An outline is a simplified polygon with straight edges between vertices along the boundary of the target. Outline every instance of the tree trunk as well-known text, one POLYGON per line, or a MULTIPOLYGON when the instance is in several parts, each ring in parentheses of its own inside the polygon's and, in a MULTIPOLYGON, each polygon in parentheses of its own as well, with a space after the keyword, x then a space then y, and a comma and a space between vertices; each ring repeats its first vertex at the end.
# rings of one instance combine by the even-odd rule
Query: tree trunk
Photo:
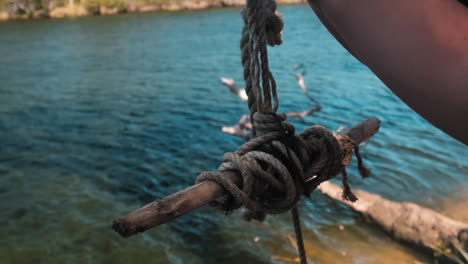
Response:
POLYGON ((410 202, 396 202, 385 199, 378 195, 359 190, 352 190, 359 200, 353 203, 342 199, 342 188, 336 184, 329 182, 323 182, 317 189, 334 200, 344 203, 374 222, 393 237, 397 239, 429 250, 440 251, 440 245, 460 247, 458 249, 462 255, 467 251, 468 243, 468 224, 451 219, 437 212, 410 202))

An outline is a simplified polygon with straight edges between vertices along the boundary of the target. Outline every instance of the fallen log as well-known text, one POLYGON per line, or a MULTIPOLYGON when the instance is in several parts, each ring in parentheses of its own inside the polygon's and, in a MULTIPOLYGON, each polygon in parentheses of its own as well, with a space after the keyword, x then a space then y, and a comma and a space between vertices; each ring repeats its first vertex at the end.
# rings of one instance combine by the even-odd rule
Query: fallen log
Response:
POLYGON ((465 258, 468 245, 468 224, 454 220, 435 211, 409 202, 396 202, 385 199, 378 195, 361 190, 353 190, 354 194, 358 197, 358 201, 353 203, 342 199, 342 195, 343 189, 338 185, 331 182, 324 182, 316 188, 329 197, 347 205, 367 218, 376 224, 393 237, 398 240, 406 242, 421 248, 428 249, 436 252, 440 252, 440 246, 451 247, 455 247, 460 253, 461 257, 465 258))
MULTIPOLYGON (((127 237, 165 223, 196 209, 204 205, 225 195, 224 188, 212 181, 205 181, 166 197, 160 200, 157 200, 121 218, 115 219, 112 226, 114 230, 124 237, 127 237)), ((380 120, 376 118, 370 118, 359 125, 349 130, 345 135, 352 139, 357 145, 366 141, 376 133, 380 127, 380 120)), ((235 184, 239 185, 241 179, 239 173, 234 172, 226 172, 225 176, 231 178, 235 184)), ((340 133, 334 133, 337 140, 340 145, 349 143, 340 133)))

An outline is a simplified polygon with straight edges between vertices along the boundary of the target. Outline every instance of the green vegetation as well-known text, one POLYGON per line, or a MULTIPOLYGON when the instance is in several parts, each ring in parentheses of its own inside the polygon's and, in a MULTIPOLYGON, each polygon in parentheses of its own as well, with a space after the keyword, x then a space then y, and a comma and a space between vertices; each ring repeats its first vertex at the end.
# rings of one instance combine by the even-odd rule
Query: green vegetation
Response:
POLYGON ((102 0, 83 0, 83 3, 82 3, 86 10, 92 14, 99 14, 100 10, 100 1, 102 0))
POLYGON ((5 11, 7 11, 7 1, 3 0, 0 0, 0 12, 5 11))
POLYGON ((128 2, 124 0, 100 0, 100 5, 104 6, 108 8, 116 8, 120 14, 121 13, 126 12, 126 11, 128 7, 128 2))
MULTIPOLYGON (((131 5, 132 11, 138 11, 141 7, 145 7, 150 10, 160 10, 169 9, 168 6, 172 6, 172 9, 197 8, 197 4, 201 7, 212 6, 220 4, 223 0, 134 0, 0 0, 0 11, 9 18, 27 18, 49 16, 53 17, 76 16, 92 14, 96 15, 103 14, 122 13, 127 11, 131 5)), ((3 18, 0 14, 0 20, 3 18)))
POLYGON ((442 262, 440 263, 445 263, 464 264, 468 263, 468 254, 458 240, 452 239, 450 246, 441 241, 437 241, 436 245, 431 246, 434 250, 434 255, 436 258, 436 264, 438 264, 440 259, 442 262))
MULTIPOLYGON (((30 18, 52 17, 54 18, 91 15, 103 15, 130 12, 142 12, 160 10, 203 9, 201 8, 242 5, 246 0, 0 0, 0 20, 30 18)), ((305 0, 277 0, 281 3, 306 2, 305 0)))
POLYGON ((117 13, 124 12, 127 10, 128 4, 128 0, 0 0, 0 12, 6 12, 10 18, 20 18, 24 16, 31 17, 37 17, 37 14, 43 13, 46 16, 54 16, 52 12, 54 10, 61 9, 65 9, 57 15, 58 17, 65 16, 92 14, 101 14, 101 6, 110 9, 115 9, 117 13), (81 14, 76 14, 75 9, 78 7, 83 7, 85 12, 81 12, 81 14))

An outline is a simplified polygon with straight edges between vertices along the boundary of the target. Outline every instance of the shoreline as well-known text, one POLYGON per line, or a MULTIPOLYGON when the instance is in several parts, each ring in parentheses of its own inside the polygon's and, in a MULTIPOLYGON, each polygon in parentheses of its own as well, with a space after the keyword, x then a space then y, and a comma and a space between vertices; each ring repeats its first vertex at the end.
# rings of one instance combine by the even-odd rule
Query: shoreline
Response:
MULTIPOLYGON (((163 11, 173 12, 191 10, 200 10, 216 8, 221 8, 240 7, 245 6, 245 0, 206 0, 198 1, 190 0, 176 1, 169 3, 164 2, 151 4, 133 4, 124 0, 117 1, 113 6, 108 6, 98 3, 91 6, 85 2, 76 4, 72 2, 65 6, 60 6, 47 9, 39 9, 26 12, 23 9, 13 13, 0 9, 0 22, 19 20, 50 19, 71 18, 87 16, 101 16, 121 14, 143 13, 163 11)), ((307 3, 306 0, 277 0, 278 5, 307 3)))

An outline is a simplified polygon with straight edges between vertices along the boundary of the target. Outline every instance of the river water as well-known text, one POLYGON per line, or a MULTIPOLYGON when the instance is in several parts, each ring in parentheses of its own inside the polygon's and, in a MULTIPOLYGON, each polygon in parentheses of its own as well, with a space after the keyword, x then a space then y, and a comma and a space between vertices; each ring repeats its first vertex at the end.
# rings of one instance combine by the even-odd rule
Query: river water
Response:
MULTIPOLYGON (((73 19, 5 22, 0 27, 0 263, 286 263, 274 257, 295 258, 296 254, 288 239, 293 230, 289 214, 270 217, 263 223, 244 223, 238 212, 228 216, 206 207, 141 235, 123 239, 110 229, 111 221, 145 204, 191 185, 199 172, 217 169, 224 152, 235 150, 244 140, 221 132, 221 127, 234 124, 247 110, 245 105, 218 82, 221 76, 235 78, 242 87, 242 73, 238 44, 242 23, 238 9, 220 9, 193 12, 159 13, 73 19)), ((371 116, 382 119, 382 129, 361 152, 375 176, 365 180, 359 178, 354 164, 350 169, 352 187, 364 189, 398 201, 412 201, 447 213, 457 219, 465 208, 468 169, 467 148, 428 123, 399 100, 365 67, 347 53, 324 28, 307 5, 280 6, 285 18, 284 45, 270 49, 271 67, 279 86, 280 112, 308 109, 310 103, 297 86, 293 65, 304 64, 306 82, 313 96, 323 104, 323 111, 307 118, 304 123, 291 119, 299 131, 312 124, 321 124, 335 130, 343 125, 350 127, 371 116)), ((366 223, 358 214, 316 192, 300 206, 309 258, 317 263, 431 263, 431 258, 392 240, 378 229, 366 223)))

